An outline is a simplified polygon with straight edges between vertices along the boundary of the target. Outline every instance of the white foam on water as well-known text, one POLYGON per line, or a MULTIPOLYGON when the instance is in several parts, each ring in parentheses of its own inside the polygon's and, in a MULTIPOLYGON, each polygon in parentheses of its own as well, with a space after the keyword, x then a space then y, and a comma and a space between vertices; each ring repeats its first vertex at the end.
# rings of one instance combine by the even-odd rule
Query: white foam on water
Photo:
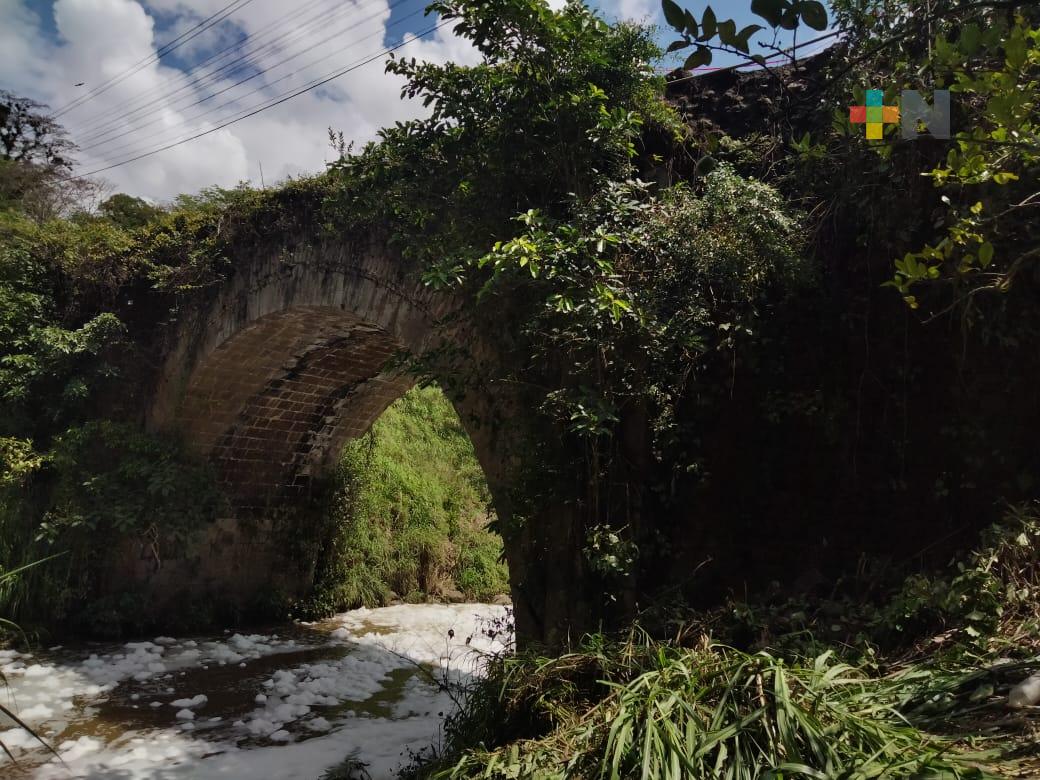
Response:
MULTIPOLYGON (((153 641, 128 643, 116 651, 67 662, 0 650, 0 669, 10 681, 7 697, 24 719, 47 736, 68 766, 64 768, 19 728, 0 731, 0 737, 16 756, 34 758, 37 767, 24 777, 46 780, 71 777, 95 780, 209 780, 314 778, 352 753, 367 764, 373 780, 393 777, 412 751, 419 751, 436 740, 443 717, 454 706, 450 696, 435 683, 480 673, 487 653, 500 651, 511 638, 503 634, 489 636, 481 630, 506 617, 504 607, 476 604, 450 605, 407 605, 350 611, 321 626, 328 633, 327 646, 343 657, 282 667, 257 683, 255 706, 248 714, 219 712, 216 691, 175 691, 184 698, 166 703, 179 710, 166 726, 142 718, 140 727, 112 737, 84 736, 61 738, 71 722, 88 720, 93 709, 115 694, 131 699, 137 688, 151 685, 147 698, 155 697, 155 682, 172 673, 210 665, 229 664, 310 647, 276 635, 234 634, 213 642, 160 637, 153 641), (381 709, 364 704, 383 693, 381 709)), ((8 759, 0 756, 0 776, 7 777, 8 759)), ((166 707, 142 712, 170 712, 166 707)))
POLYGON ((208 697, 204 694, 199 694, 190 698, 180 699, 170 702, 170 706, 179 708, 188 709, 200 707, 208 701, 208 697))

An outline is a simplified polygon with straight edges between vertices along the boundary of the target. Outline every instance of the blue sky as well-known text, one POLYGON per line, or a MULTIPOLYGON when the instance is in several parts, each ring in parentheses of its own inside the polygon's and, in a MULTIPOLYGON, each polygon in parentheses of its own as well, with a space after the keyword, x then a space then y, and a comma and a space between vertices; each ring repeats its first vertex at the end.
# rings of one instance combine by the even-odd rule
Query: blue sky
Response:
MULTIPOLYGON (((435 61, 476 62, 475 52, 445 27, 422 39, 410 40, 435 22, 421 13, 427 0, 247 0, 225 20, 155 63, 157 49, 225 7, 230 0, 0 0, 0 86, 67 110, 58 117, 81 148, 79 173, 100 169, 204 132, 198 139, 102 172, 114 189, 160 201, 213 184, 232 186, 241 180, 259 183, 261 166, 266 182, 320 170, 331 154, 326 141, 327 127, 342 131, 358 144, 373 138, 378 128, 422 113, 421 105, 400 100, 401 79, 384 73, 380 58, 297 98, 250 117, 244 115, 344 67, 408 40, 400 54, 435 61), (138 70, 95 95, 93 90, 143 62, 138 70), (252 53, 246 61, 232 61, 243 50, 252 53)), ((676 37, 665 26, 658 0, 597 0, 593 5, 608 19, 628 18, 659 24, 662 45, 676 37)), ((760 21, 749 12, 750 0, 730 0, 711 4, 719 19, 734 18, 740 27, 760 21)), ((684 4, 700 19, 705 2, 684 4)), ((676 67, 684 58, 677 53, 660 65, 676 67)), ((723 66, 738 61, 722 54, 712 65, 723 66)), ((819 35, 805 29, 800 41, 819 35)), ((772 40, 772 31, 755 37, 772 40)), ((790 33, 779 44, 789 45, 790 33)))

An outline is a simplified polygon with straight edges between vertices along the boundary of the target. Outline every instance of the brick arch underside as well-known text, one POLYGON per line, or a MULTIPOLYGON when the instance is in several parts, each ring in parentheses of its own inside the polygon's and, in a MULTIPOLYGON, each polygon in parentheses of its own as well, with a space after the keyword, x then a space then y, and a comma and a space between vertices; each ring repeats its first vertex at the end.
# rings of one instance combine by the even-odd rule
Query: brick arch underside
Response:
POLYGON ((209 458, 238 518, 261 515, 274 506, 293 502, 307 494, 312 480, 334 461, 345 442, 366 432, 383 411, 415 382, 393 366, 393 359, 402 347, 384 330, 342 310, 325 306, 303 305, 272 313, 250 322, 202 359, 190 378, 176 417, 177 426, 192 448, 209 458))

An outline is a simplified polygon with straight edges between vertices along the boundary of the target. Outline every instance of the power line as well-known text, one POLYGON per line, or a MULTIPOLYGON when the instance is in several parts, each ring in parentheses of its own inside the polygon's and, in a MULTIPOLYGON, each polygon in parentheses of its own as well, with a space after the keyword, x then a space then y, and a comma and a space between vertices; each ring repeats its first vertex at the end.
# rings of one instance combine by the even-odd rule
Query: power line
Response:
POLYGON ((53 114, 55 118, 60 116, 105 92, 138 72, 148 65, 158 61, 161 57, 185 44, 203 32, 252 2, 254 0, 234 0, 219 11, 215 13, 158 50, 154 53, 142 59, 125 71, 113 77, 88 93, 77 98, 53 114))
MULTIPOLYGON (((686 69, 692 74, 667 81, 668 85, 695 79, 709 72, 733 71, 747 67, 763 67, 758 63, 750 61, 728 66, 720 67, 698 67, 691 69, 686 69)), ((840 35, 842 31, 834 31, 804 42, 781 50, 782 53, 789 53, 840 35)), ((802 59, 814 56, 830 47, 826 46, 819 49, 803 55, 802 59)), ((777 61, 787 62, 789 58, 780 58, 779 60, 775 59, 767 60, 766 64, 777 61)))
MULTIPOLYGON (((215 77, 227 69, 230 73, 239 68, 232 68, 261 52, 283 45, 307 28, 323 21, 323 12, 319 12, 297 28, 288 36, 278 35, 272 40, 192 79, 192 75, 207 65, 225 57, 248 42, 257 43, 271 29, 287 21, 280 17, 251 35, 246 36, 194 65, 191 71, 181 72, 174 83, 180 81, 181 85, 169 93, 164 92, 167 86, 160 86, 126 102, 122 107, 128 110, 114 118, 109 111, 99 114, 80 126, 80 133, 88 132, 87 141, 115 126, 122 120, 140 112, 191 87, 215 77), (140 102, 154 96, 152 100, 140 102)), ((311 0, 295 12, 299 15, 316 4, 320 4, 324 0, 311 0)), ((348 6, 341 4, 334 14, 348 6)))
POLYGON ((412 42, 448 25, 451 22, 446 20, 392 47, 387 48, 375 54, 305 87, 252 110, 243 115, 227 121, 217 126, 180 140, 107 166, 65 179, 83 178, 107 171, 154 155, 205 136, 274 107, 325 84, 403 47, 412 42))
MULTIPOLYGON (((186 105, 177 104, 197 97, 194 91, 175 99, 176 95, 206 82, 219 82, 221 76, 230 76, 253 63, 251 59, 257 53, 278 50, 279 44, 283 45, 298 37, 303 30, 316 22, 321 23, 330 21, 346 5, 332 12, 333 16, 318 16, 286 38, 277 38, 210 71, 199 75, 189 82, 168 93, 159 94, 151 101, 97 126, 80 144, 80 149, 88 149, 155 122, 129 128, 113 136, 122 124, 121 120, 126 119, 136 114, 145 113, 132 121, 137 123, 153 114, 161 114, 164 109, 186 109, 210 99, 260 75, 271 68, 264 69, 214 93, 186 105), (144 111, 155 104, 161 104, 155 111, 144 111)), ((277 67, 292 56, 270 67, 277 67)), ((305 53, 300 51, 294 57, 305 53)))
MULTIPOLYGON (((118 132, 114 127, 107 131, 103 131, 87 138, 87 143, 78 145, 80 149, 85 151, 109 144, 118 139, 152 126, 164 119, 163 113, 165 109, 186 110, 206 102, 239 86, 255 79, 309 52, 299 51, 270 66, 262 69, 191 103, 184 105, 164 105, 152 113, 157 115, 149 121, 142 123, 149 115, 145 114, 131 127, 118 132)), ((208 109, 189 119, 182 120, 181 124, 185 124, 220 110, 229 105, 277 83, 305 69, 321 63, 343 52, 337 50, 328 55, 303 66, 292 73, 214 108, 208 109)), ((380 10, 358 21, 336 30, 319 40, 309 48, 313 50, 327 43, 340 35, 382 15, 386 10, 381 6, 380 10)), ((384 32, 381 25, 380 29, 372 34, 351 42, 350 46, 384 32)), ((418 10, 398 20, 394 24, 398 24, 419 13, 423 10, 421 6, 418 10)), ((389 5, 391 9, 410 0, 395 0, 389 5)))
MULTIPOLYGON (((179 128, 185 128, 190 125, 211 116, 218 116, 222 110, 237 103, 251 96, 262 92, 296 75, 300 72, 328 60, 337 55, 337 51, 316 60, 288 74, 210 109, 205 110, 193 116, 185 118, 167 130, 174 132, 174 137, 179 128)), ((155 124, 157 119, 144 125, 140 125, 112 137, 107 140, 84 148, 88 149, 104 145, 127 135, 155 124)), ((140 148, 139 144, 131 142, 123 145, 104 155, 111 159, 121 154, 134 154, 134 147, 140 148)), ((784 51, 793 51, 817 44, 833 37, 839 33, 830 33, 797 45, 784 51)), ((696 71, 709 71, 732 70, 740 67, 753 66, 756 63, 743 63, 734 66, 711 68, 697 68, 696 71)), ((386 30, 405 22, 410 18, 415 16, 422 10, 421 8, 387 25, 386 30)), ((206 101, 220 93, 225 92, 243 82, 237 83, 203 99, 184 107, 188 108, 206 101)), ((350 46, 373 37, 383 31, 381 30, 353 41, 346 46, 350 46)), ((281 62, 254 75, 259 76, 279 66, 281 62)), ((673 83, 687 80, 696 76, 689 76, 668 82, 673 83)), ((396 5, 408 0, 396 0, 390 5, 391 9, 396 5)), ((782 61, 781 57, 766 62, 782 61)), ((227 125, 220 125, 217 129, 227 125)))
MULTIPOLYGON (((260 86, 244 94, 226 101, 218 106, 206 109, 193 116, 182 119, 179 123, 167 129, 173 132, 175 138, 179 128, 186 128, 200 120, 219 116, 223 109, 232 106, 253 95, 261 93, 270 88, 342 53, 340 49, 268 83, 260 86)), ((418 9, 388 25, 360 38, 351 41, 345 48, 375 37, 384 35, 386 30, 405 23, 411 18, 423 13, 424 9, 421 5, 418 9)), ((132 141, 104 154, 110 159, 126 153, 132 153, 135 147, 139 148, 140 144, 132 141)), ((141 126, 127 132, 134 132, 145 126, 141 126)), ((170 133, 166 132, 168 138, 170 133)))
MULTIPOLYGON (((273 28, 278 26, 283 22, 283 18, 276 18, 262 28, 251 35, 246 33, 242 38, 215 52, 194 65, 190 71, 180 71, 173 82, 183 84, 189 80, 193 72, 225 57, 248 42, 252 38, 254 42, 273 28)), ((92 132, 98 128, 109 124, 114 120, 109 112, 101 112, 83 123, 80 127, 92 132)), ((126 101, 122 107, 127 108, 157 94, 161 101, 164 90, 171 84, 156 87, 126 101)), ((310 0, 306 4, 297 10, 297 15, 315 5, 320 3, 324 0, 310 0)), ((120 119, 154 103, 153 101, 144 105, 140 105, 114 119, 120 119)), ((237 62, 248 54, 232 60, 224 65, 237 62)), ((216 72, 225 66, 221 66, 210 73, 216 72)), ((175 91, 180 92, 183 86, 175 91)))
POLYGON ((234 0, 226 6, 176 38, 153 53, 139 61, 123 72, 111 78, 98 87, 74 100, 53 115, 57 117, 93 99, 134 75, 148 65, 159 61, 161 57, 185 44, 206 30, 222 21, 233 13, 254 0, 234 0))

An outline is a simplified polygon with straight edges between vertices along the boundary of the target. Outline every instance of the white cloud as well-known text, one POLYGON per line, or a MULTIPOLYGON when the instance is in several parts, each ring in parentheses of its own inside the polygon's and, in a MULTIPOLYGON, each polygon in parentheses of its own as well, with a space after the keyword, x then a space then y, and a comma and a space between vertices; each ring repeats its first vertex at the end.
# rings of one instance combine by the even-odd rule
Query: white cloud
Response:
MULTIPOLYGON (((405 29, 421 30, 433 25, 430 19, 412 18, 388 31, 391 15, 389 0, 311 0, 287 7, 283 0, 253 0, 241 13, 191 42, 194 62, 232 43, 241 30, 250 34, 256 51, 251 65, 218 74, 207 83, 192 84, 181 70, 152 62, 59 118, 82 148, 78 157, 81 172, 100 167, 215 127, 223 121, 383 49, 385 39, 397 39, 405 29), (282 60, 286 63, 199 105, 190 104, 282 60), (230 101, 219 113, 212 109, 230 101)), ((400 100, 401 78, 385 73, 379 59, 281 105, 190 142, 101 174, 121 191, 160 200, 215 184, 230 186, 243 179, 259 183, 260 164, 268 184, 289 175, 320 171, 329 155, 325 129, 331 126, 360 144, 374 137, 378 128, 423 112, 420 102, 400 100)), ((162 0, 56 0, 52 8, 58 41, 44 34, 43 20, 28 7, 31 0, 0 0, 0 67, 7 88, 60 108, 151 56, 162 45, 228 4, 225 0, 162 0)), ((434 61, 476 62, 479 54, 445 27, 428 37, 409 41, 399 54, 434 61)), ((230 61, 230 56, 215 61, 206 72, 230 61)))
MULTIPOLYGON (((661 10, 660 0, 601 0, 596 4, 607 19, 619 19, 653 24, 660 22, 661 10)), ((680 5, 686 6, 680 0, 680 5)))
POLYGON ((656 0, 617 0, 617 2, 611 4, 619 18, 637 21, 654 21, 661 4, 656 0))
POLYGON ((17 0, 0 0, 0 19, 4 20, 0 28, 0 73, 5 87, 18 89, 19 84, 44 80, 49 67, 47 57, 40 57, 35 48, 37 30, 40 24, 40 18, 34 12, 17 0))

